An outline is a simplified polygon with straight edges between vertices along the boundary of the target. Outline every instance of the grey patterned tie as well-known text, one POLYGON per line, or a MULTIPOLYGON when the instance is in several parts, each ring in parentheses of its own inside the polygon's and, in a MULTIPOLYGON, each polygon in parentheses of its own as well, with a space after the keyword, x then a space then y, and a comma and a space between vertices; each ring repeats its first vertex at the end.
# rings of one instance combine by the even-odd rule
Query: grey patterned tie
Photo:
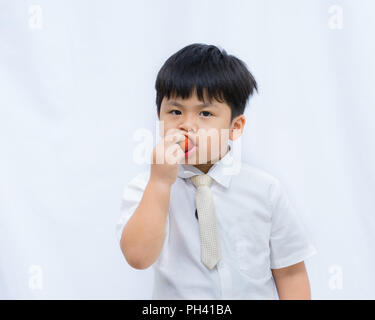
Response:
POLYGON ((221 257, 220 246, 216 216, 212 192, 210 188, 212 184, 212 178, 206 174, 191 176, 192 183, 197 187, 195 198, 196 205, 198 213, 199 228, 200 232, 201 256, 201 260, 210 270, 217 264, 221 257))

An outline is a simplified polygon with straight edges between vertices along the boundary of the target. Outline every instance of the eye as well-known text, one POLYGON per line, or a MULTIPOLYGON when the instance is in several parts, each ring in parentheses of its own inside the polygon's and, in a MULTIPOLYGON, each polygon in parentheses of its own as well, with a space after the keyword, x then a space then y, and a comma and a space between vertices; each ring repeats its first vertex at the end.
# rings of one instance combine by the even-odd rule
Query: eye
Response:
POLYGON ((202 111, 202 113, 207 113, 211 115, 212 115, 210 112, 206 111, 202 111))
POLYGON ((179 112, 181 111, 175 109, 171 111, 168 113, 173 113, 175 111, 179 112))

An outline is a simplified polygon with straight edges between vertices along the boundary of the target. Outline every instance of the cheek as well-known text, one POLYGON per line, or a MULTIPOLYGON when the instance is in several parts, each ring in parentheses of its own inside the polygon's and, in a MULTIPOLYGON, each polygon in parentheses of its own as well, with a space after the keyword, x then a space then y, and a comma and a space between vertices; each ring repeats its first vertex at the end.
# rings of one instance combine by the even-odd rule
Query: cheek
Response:
POLYGON ((164 138, 170 129, 171 130, 173 127, 169 122, 164 120, 164 121, 159 123, 159 133, 160 135, 161 133, 164 138))
POLYGON ((221 137, 220 138, 220 133, 219 130, 217 135, 210 136, 208 142, 209 140, 209 146, 214 150, 215 150, 219 149, 220 145, 221 137))

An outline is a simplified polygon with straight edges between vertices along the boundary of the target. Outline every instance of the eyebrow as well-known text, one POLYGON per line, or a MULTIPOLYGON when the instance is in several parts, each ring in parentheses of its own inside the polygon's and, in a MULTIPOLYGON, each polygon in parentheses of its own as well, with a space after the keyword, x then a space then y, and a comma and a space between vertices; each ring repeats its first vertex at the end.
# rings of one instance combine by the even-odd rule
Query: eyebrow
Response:
MULTIPOLYGON (((185 108, 185 106, 180 103, 176 101, 172 100, 173 101, 169 101, 165 104, 169 106, 171 105, 178 106, 178 107, 185 108)), ((207 106, 217 107, 217 105, 206 102, 207 103, 203 103, 195 106, 196 108, 209 107, 207 106)))

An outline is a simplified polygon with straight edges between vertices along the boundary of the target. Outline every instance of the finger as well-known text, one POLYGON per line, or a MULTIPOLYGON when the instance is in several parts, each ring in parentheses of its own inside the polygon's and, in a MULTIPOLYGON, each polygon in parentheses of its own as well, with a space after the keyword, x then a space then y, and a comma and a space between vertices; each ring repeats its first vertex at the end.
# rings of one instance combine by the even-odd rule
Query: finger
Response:
POLYGON ((165 137, 166 141, 171 141, 171 142, 176 144, 180 143, 180 142, 185 140, 185 135, 184 135, 180 133, 173 133, 175 134, 171 134, 165 137))
POLYGON ((165 157, 168 164, 174 164, 178 163, 179 159, 181 158, 181 154, 183 154, 183 152, 180 146, 176 144, 171 144, 173 145, 168 146, 165 153, 165 157))
POLYGON ((181 136, 178 141, 174 142, 177 144, 181 144, 179 143, 184 142, 186 141, 186 136, 181 136))

